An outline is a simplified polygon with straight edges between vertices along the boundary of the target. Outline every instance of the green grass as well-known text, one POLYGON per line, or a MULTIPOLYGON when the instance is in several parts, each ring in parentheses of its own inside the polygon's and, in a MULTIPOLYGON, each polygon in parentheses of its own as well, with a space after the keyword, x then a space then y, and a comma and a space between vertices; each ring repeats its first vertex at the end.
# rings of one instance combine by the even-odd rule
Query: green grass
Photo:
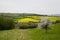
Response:
POLYGON ((37 30, 34 29, 31 34, 33 40, 60 40, 60 24, 57 24, 53 26, 52 29, 48 30, 48 33, 46 35, 45 30, 41 30, 35 29, 37 30))
POLYGON ((41 30, 36 28, 32 29, 16 29, 8 30, 0 31, 0 40, 60 40, 60 23, 53 25, 52 29, 48 30, 48 33, 46 35, 45 30, 41 29, 41 30))
POLYGON ((24 28, 24 30, 20 29, 21 30, 17 29, 12 29, 14 30, 10 30, 0 31, 0 40, 28 40, 29 36, 28 38, 29 34, 28 36, 29 32, 28 30, 30 29, 25 30, 24 28))

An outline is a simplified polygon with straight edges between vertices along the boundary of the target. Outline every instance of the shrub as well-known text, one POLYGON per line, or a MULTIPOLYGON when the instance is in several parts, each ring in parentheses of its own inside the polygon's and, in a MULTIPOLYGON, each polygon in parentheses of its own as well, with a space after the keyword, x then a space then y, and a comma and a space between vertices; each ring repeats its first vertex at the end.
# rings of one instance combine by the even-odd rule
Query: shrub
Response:
POLYGON ((59 19, 58 21, 57 19, 55 23, 60 23, 59 19))
POLYGON ((6 30, 14 28, 14 22, 12 18, 4 17, 5 16, 0 16, 0 30, 6 30))
POLYGON ((21 27, 20 25, 20 29, 25 29, 32 28, 36 28, 37 26, 37 24, 33 23, 23 23, 21 27))
POLYGON ((52 22, 53 24, 60 23, 60 20, 56 20, 55 22, 52 22))

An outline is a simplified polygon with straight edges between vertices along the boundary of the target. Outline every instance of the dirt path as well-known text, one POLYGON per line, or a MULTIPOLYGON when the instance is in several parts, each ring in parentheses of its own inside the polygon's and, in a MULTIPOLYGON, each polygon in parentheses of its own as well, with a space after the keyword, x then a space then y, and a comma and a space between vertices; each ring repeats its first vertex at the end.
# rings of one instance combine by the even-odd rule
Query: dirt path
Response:
POLYGON ((26 29, 22 30, 23 29, 19 30, 16 34, 17 36, 17 40, 32 40, 30 34, 30 30, 26 29), (20 32, 19 33, 19 31, 20 31, 20 32))

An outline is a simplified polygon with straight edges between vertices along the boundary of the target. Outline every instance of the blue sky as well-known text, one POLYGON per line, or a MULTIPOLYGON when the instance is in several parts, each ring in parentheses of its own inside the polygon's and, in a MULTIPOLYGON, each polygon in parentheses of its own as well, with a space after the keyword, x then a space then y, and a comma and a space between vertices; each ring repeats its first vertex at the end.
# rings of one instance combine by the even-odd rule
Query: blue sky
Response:
POLYGON ((59 14, 60 12, 60 0, 0 0, 0 12, 11 13, 30 13, 43 14, 59 14))

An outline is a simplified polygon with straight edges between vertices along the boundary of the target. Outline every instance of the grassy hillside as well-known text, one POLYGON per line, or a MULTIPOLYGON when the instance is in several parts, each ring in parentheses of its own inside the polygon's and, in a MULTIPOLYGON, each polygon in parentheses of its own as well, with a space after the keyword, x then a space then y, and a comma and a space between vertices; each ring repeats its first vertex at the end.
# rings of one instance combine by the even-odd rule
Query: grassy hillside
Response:
POLYGON ((58 24, 54 24, 56 25, 52 26, 52 29, 48 30, 48 31, 47 35, 44 30, 40 30, 36 29, 32 30, 32 34, 31 32, 32 36, 32 39, 34 40, 38 40, 36 39, 41 40, 60 40, 60 23, 58 24))
POLYGON ((48 30, 48 31, 47 35, 43 29, 41 29, 41 30, 36 28, 32 29, 18 29, 8 30, 0 31, 0 40, 60 40, 60 23, 57 23, 59 24, 54 24, 56 25, 52 26, 52 29, 48 30))

